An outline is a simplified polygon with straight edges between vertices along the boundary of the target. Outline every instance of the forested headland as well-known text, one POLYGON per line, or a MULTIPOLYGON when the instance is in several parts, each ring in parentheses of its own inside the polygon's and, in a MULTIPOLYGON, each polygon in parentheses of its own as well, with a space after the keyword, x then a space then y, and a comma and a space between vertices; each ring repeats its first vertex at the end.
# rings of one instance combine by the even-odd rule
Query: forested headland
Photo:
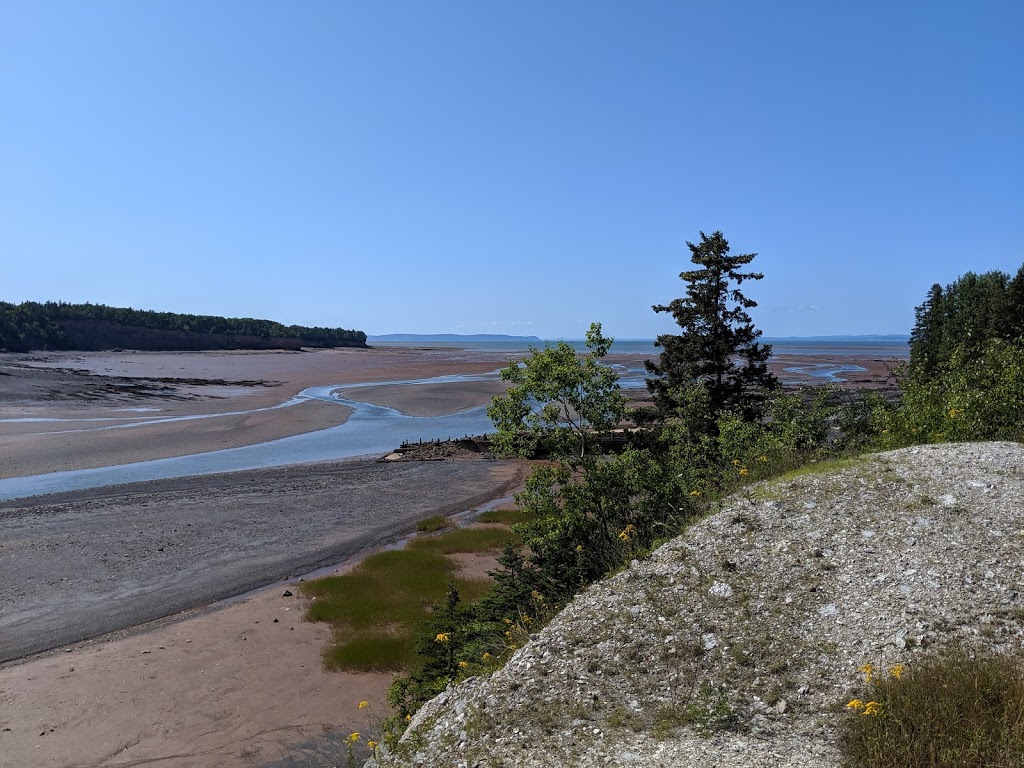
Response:
POLYGON ((63 302, 24 302, 19 305, 0 301, 0 351, 23 352, 34 350, 78 350, 87 351, 120 348, 154 351, 216 350, 221 349, 298 349, 304 347, 366 347, 366 334, 362 331, 333 328, 286 325, 270 320, 197 315, 113 307, 97 304, 75 304, 63 302))

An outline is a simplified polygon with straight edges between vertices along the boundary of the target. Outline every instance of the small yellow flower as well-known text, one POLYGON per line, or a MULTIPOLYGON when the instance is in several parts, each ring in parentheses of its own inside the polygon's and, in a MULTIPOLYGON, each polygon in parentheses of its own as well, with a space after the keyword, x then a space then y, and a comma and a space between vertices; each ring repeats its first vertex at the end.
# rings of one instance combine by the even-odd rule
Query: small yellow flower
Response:
POLYGON ((410 714, 409 716, 408 713, 405 718, 406 722, 410 722, 412 718, 410 714))
POLYGON ((450 642, 450 633, 446 632, 436 634, 435 641, 440 643, 445 642, 450 642))
POLYGON ((879 702, 875 701, 870 701, 865 704, 862 715, 872 716, 881 714, 881 706, 879 702))
POLYGON ((889 675, 895 679, 899 680, 902 676, 904 669, 903 665, 897 664, 889 669, 889 675))
POLYGON ((736 467, 739 467, 742 463, 741 459, 737 458, 736 458, 732 460, 732 465, 736 467))
POLYGON ((864 708, 865 705, 863 701, 859 699, 852 699, 846 706, 847 708, 857 710, 864 708))
POLYGON ((701 491, 697 490, 693 490, 688 494, 692 497, 697 497, 701 496, 701 491))
POLYGON ((360 742, 360 732, 353 732, 346 738, 345 743, 351 745, 360 742))
POLYGON ((486 662, 490 661, 493 657, 492 656, 489 652, 485 652, 482 657, 482 661, 486 662))
POLYGON ((870 683, 872 679, 873 665, 869 663, 867 663, 857 670, 861 672, 865 675, 865 682, 870 683))
POLYGON ((576 548, 576 552, 579 553, 583 552, 583 548, 582 545, 577 545, 576 548))
POLYGON ((357 708, 361 710, 369 707, 370 706, 368 701, 364 700, 360 701, 357 708))
POLYGON ((469 666, 467 661, 459 661, 458 666, 461 668, 465 668, 469 666))
POLYGON ((540 603, 544 603, 544 596, 538 591, 535 589, 531 591, 531 597, 535 602, 540 603))
POLYGON ((746 468, 740 468, 739 471, 739 475, 741 476, 745 476, 749 474, 749 470, 746 468))
POLYGON ((375 751, 378 745, 378 742, 373 740, 370 740, 366 742, 366 746, 370 749, 375 751))
POLYGON ((763 463, 769 462, 768 461, 768 457, 765 455, 761 455, 757 460, 763 463))
POLYGON ((954 418, 960 415, 964 411, 961 409, 951 408, 948 412, 949 417, 954 418))

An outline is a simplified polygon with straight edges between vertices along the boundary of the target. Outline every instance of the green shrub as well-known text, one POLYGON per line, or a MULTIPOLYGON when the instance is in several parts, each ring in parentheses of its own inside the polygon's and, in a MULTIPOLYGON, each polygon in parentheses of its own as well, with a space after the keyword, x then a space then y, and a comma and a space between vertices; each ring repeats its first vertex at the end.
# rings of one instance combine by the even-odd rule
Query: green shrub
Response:
POLYGON ((841 745, 849 765, 870 768, 1021 768, 1024 764, 1024 666, 1018 658, 994 654, 974 654, 955 648, 908 669, 896 666, 882 675, 866 664, 866 691, 845 706, 848 713, 842 724, 841 745))

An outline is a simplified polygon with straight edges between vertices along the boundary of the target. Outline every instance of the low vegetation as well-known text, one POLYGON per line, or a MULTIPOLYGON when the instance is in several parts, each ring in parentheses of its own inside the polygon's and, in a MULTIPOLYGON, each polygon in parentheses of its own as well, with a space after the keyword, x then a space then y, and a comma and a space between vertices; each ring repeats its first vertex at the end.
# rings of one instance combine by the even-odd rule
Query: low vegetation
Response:
POLYGON ((864 665, 865 683, 863 691, 845 705, 847 712, 842 725, 841 745, 850 765, 879 768, 1020 768, 1024 763, 1024 661, 1003 655, 969 652, 961 648, 951 648, 908 669, 898 665, 886 671, 864 665))
POLYGON ((454 523, 449 517, 442 515, 437 515, 419 521, 416 526, 417 532, 426 533, 435 532, 454 527, 454 523))

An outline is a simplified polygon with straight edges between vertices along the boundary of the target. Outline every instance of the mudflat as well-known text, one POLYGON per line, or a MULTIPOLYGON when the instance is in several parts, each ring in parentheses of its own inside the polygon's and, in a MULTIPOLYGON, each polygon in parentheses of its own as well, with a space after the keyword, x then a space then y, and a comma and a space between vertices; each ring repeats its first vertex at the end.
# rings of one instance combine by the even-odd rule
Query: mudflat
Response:
MULTIPOLYGON (((107 466, 246 446, 342 424, 351 411, 342 405, 310 399, 281 408, 307 387, 416 379, 455 374, 482 374, 507 365, 508 354, 444 349, 387 348, 286 351, 132 352, 0 354, 0 479, 107 466)), ((389 386, 378 392, 382 403, 414 415, 437 415, 485 404, 500 388, 500 383, 455 382, 431 388, 389 386)), ((372 397, 358 390, 360 399, 372 397)))

